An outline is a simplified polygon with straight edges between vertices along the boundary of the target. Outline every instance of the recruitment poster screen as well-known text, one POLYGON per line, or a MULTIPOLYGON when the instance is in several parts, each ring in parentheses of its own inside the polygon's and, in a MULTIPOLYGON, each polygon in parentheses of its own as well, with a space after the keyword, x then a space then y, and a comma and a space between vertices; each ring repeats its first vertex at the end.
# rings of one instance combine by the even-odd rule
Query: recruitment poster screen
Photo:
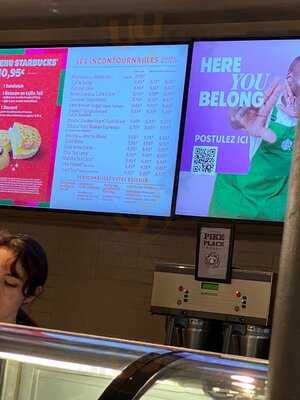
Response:
POLYGON ((166 216, 170 215, 171 209, 188 49, 188 45, 151 45, 147 46, 124 46, 12 49, 0 49, 0 204, 5 205, 87 211, 166 216))
POLYGON ((288 181, 300 106, 300 40, 252 40, 250 41, 222 41, 198 42, 194 44, 189 89, 176 209, 176 213, 181 215, 271 221, 283 221, 287 202, 288 181))

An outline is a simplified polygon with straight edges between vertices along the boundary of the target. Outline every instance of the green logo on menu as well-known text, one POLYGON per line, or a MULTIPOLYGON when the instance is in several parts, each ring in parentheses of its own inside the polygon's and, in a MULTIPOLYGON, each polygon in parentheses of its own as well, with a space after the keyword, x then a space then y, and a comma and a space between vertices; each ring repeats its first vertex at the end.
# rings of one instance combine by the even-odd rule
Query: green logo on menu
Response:
POLYGON ((7 54, 11 55, 16 54, 25 54, 25 49, 14 49, 8 48, 6 49, 0 49, 0 54, 7 54))

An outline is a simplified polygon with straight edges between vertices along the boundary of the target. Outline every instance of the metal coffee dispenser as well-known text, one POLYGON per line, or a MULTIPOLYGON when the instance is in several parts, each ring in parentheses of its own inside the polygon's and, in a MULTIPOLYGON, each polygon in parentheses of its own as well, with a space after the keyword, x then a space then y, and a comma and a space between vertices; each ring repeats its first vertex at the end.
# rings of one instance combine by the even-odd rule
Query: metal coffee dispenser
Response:
POLYGON ((261 358, 268 358, 271 330, 271 322, 276 278, 274 273, 233 269, 231 284, 195 280, 195 267, 190 265, 168 264, 158 264, 155 269, 151 304, 151 313, 166 316, 166 331, 165 344, 173 345, 196 349, 221 352, 226 353, 261 358))

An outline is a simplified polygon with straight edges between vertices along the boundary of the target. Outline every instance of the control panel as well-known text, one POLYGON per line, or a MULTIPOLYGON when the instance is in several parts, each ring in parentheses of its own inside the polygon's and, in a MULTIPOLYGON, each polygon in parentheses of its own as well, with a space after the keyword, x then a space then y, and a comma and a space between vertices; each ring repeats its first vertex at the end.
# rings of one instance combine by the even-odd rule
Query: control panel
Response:
POLYGON ((232 280, 230 284, 195 280, 194 273, 194 268, 191 266, 173 265, 168 264, 157 266, 154 276, 153 288, 151 306, 152 313, 180 315, 186 315, 192 317, 198 317, 250 323, 264 325, 268 325, 269 323, 274 281, 274 273, 238 270, 233 270, 232 280))

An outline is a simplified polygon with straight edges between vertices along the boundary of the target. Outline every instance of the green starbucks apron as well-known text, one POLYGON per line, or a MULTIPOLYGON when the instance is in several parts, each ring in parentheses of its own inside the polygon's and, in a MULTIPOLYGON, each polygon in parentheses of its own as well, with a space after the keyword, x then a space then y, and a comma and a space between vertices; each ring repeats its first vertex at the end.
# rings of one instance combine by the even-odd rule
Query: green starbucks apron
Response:
POLYGON ((288 183, 289 174, 296 127, 287 127, 277 121, 278 108, 274 106, 268 126, 277 136, 277 141, 272 144, 263 140, 260 146, 252 159, 251 166, 248 174, 241 175, 225 174, 218 174, 215 184, 214 191, 211 201, 209 211, 209 216, 229 218, 257 219, 264 220, 284 220, 287 199, 288 183))

